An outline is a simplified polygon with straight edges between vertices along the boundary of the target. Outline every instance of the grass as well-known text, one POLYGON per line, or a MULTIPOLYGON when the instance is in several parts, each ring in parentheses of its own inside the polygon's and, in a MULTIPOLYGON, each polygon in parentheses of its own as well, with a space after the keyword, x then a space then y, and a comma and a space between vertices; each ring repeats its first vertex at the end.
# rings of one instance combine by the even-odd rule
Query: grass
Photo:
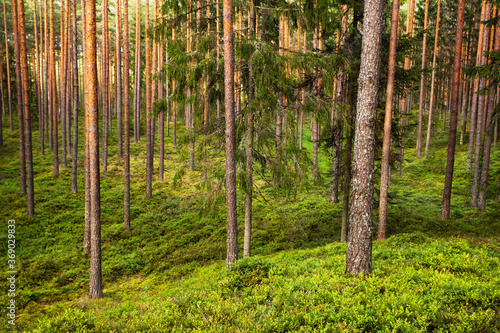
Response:
MULTIPOLYGON (((145 199, 145 141, 131 145, 131 202, 132 232, 123 231, 123 162, 117 155, 116 139, 111 138, 108 171, 101 176, 102 247, 104 298, 95 302, 87 299, 89 261, 82 253, 84 206, 82 167, 84 154, 79 154, 79 194, 71 194, 71 169, 62 169, 59 179, 52 176, 52 154, 40 155, 38 132, 34 132, 35 218, 26 217, 26 198, 19 194, 18 136, 4 128, 5 145, 0 148, 0 230, 1 283, 0 304, 7 304, 7 219, 16 219, 16 254, 19 259, 16 298, 18 331, 53 332, 134 332, 138 331, 279 332, 291 331, 354 332, 372 331, 403 332, 494 332, 500 330, 500 267, 500 205, 496 198, 496 181, 500 168, 500 150, 493 150, 486 211, 481 213, 469 207, 471 172, 465 171, 466 147, 458 146, 452 197, 452 217, 448 222, 439 220, 447 141, 444 133, 437 133, 428 159, 416 159, 414 149, 406 149, 403 177, 393 176, 389 195, 388 240, 374 242, 374 271, 369 277, 353 278, 343 275, 346 245, 339 243, 342 209, 341 204, 329 205, 327 180, 330 163, 326 152, 322 150, 320 169, 323 179, 293 196, 284 195, 257 179, 262 196, 255 196, 252 248, 254 257, 240 261, 229 273, 225 271, 225 215, 224 194, 215 178, 204 182, 201 164, 196 172, 184 173, 186 150, 172 150, 170 137, 166 141, 165 182, 153 181, 153 199, 145 199)), ((210 150, 209 174, 218 175, 223 156, 210 150)), ((240 248, 242 246, 244 193, 238 191, 240 248)), ((7 323, 6 307, 2 307, 2 327, 11 328, 7 323)), ((313 146, 305 137, 305 148, 310 152, 313 146)))

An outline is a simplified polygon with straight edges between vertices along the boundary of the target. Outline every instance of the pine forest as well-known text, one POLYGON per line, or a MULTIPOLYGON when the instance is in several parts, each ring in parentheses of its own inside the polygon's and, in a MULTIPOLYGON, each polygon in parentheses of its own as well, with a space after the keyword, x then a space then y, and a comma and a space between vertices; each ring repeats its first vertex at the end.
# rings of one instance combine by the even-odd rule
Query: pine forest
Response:
POLYGON ((0 332, 500 332, 500 151, 498 134, 500 119, 500 0, 0 0, 0 332))

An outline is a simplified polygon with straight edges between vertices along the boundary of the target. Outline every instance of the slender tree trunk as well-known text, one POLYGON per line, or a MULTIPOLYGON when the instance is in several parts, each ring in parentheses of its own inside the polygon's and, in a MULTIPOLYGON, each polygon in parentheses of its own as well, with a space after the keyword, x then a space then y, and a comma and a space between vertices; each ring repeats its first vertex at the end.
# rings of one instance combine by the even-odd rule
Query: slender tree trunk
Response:
MULTIPOLYGON (((478 96, 477 92, 479 88, 479 78, 475 78, 473 86, 472 98, 471 117, 469 133, 468 150, 466 166, 467 171, 471 170, 472 166, 472 161, 474 154, 474 134, 476 130, 477 116, 477 108, 478 96)), ((476 66, 479 66, 481 63, 483 47, 483 39, 485 25, 482 23, 480 25, 477 50, 476 62, 476 66)), ((486 8, 486 2, 483 2, 482 6, 480 22, 485 22, 486 8)))
POLYGON ((17 9, 18 5, 17 0, 12 2, 12 11, 15 15, 12 15, 12 20, 14 36, 16 67, 17 97, 18 103, 17 103, 19 127, 20 157, 20 191, 23 195, 27 194, 26 185, 26 159, 25 140, 24 117, 22 84, 21 71, 20 38, 18 16, 18 11, 17 9))
POLYGON ((123 157, 123 145, 122 122, 123 117, 122 112, 122 73, 121 34, 121 25, 122 21, 121 14, 121 7, 120 0, 117 0, 116 5, 116 35, 115 39, 116 43, 115 51, 116 55, 116 105, 117 120, 118 148, 118 153, 119 157, 123 157))
POLYGON ((51 81, 50 86, 51 91, 50 98, 52 106, 52 121, 53 131, 52 135, 53 139, 54 161, 54 176, 59 177, 58 135, 57 114, 57 89, 56 76, 55 53, 55 38, 54 15, 54 0, 49 0, 50 6, 49 4, 50 38, 50 81, 51 81))
POLYGON ((29 98, 29 88, 28 65, 26 41, 26 28, 25 23, 24 0, 15 0, 18 1, 18 6, 19 30, 18 34, 20 41, 20 49, 21 71, 22 76, 23 100, 25 132, 27 175, 27 215, 31 218, 34 214, 34 192, 33 169, 32 137, 31 126, 31 114, 29 98))
MULTIPOLYGON (((152 120, 153 118, 151 104, 151 78, 150 80, 151 72, 151 52, 150 39, 148 35, 146 35, 145 51, 146 53, 145 77, 146 83, 146 119, 147 141, 146 173, 147 177, 146 182, 147 182, 146 197, 151 199, 152 195, 152 187, 153 155, 152 146, 153 148, 152 120)), ((146 31, 149 31, 149 0, 146 0, 145 11, 145 27, 146 31)))
MULTIPOLYGON (((274 180, 274 186, 279 186, 281 176, 282 160, 282 152, 283 130, 283 96, 280 96, 276 112, 276 150, 275 154, 276 164, 276 168, 274 180)), ((285 20, 283 12, 281 11, 279 21, 279 55, 284 57, 284 26, 285 26, 284 22, 285 20)), ((313 180, 314 178, 314 155, 313 157, 313 180)))
POLYGON ((232 0, 223 0, 224 60, 225 94, 225 118, 226 164, 226 198, 227 220, 227 253, 226 268, 229 269, 231 264, 234 264, 238 258, 238 240, 237 217, 236 184, 236 168, 235 153, 236 149, 235 134, 234 90, 234 73, 233 38, 233 23, 232 0))
MULTIPOLYGON (((478 105, 477 116, 476 137, 475 141, 474 164, 472 190, 471 207, 477 208, 478 203, 479 183, 481 164, 481 152, 483 131, 485 119, 484 120, 485 95, 478 95, 478 105)), ((487 64, 487 58, 489 34, 489 27, 485 26, 483 32, 483 36, 481 57, 481 61, 480 65, 483 66, 487 64)), ((479 79, 479 91, 483 91, 486 86, 486 80, 484 77, 479 79)), ((491 5, 487 3, 485 11, 485 19, 486 21, 490 19, 490 13, 491 5)))
POLYGON ((137 1, 136 18, 136 25, 135 48, 135 68, 134 97, 134 141, 137 145, 140 139, 140 90, 141 80, 140 69, 141 63, 140 56, 141 58, 140 48, 141 42, 140 44, 141 23, 140 10, 141 6, 140 1, 137 1))
POLYGON ((432 126, 432 117, 434 102, 434 93, 435 79, 436 65, 438 50, 439 25, 440 22, 441 0, 438 0, 438 9, 436 23, 435 39, 433 57, 431 82, 430 103, 429 108, 427 132, 425 150, 425 158, 427 158, 429 149, 431 132, 432 126))
POLYGON ((84 72, 85 78, 85 107, 88 113, 89 119, 90 180, 91 186, 91 251, 90 268, 89 295, 91 299, 98 299, 103 297, 101 258, 101 232, 100 209, 100 182, 99 159, 99 141, 98 96, 97 65, 96 56, 97 52, 96 33, 96 11, 95 0, 86 0, 85 3, 85 44, 85 68, 84 72))
POLYGON ((61 23, 60 28, 60 41, 61 45, 60 60, 60 79, 59 83, 60 105, 59 112, 61 127, 61 166, 64 170, 67 166, 66 125, 66 103, 67 105, 66 96, 66 92, 65 88, 67 84, 66 57, 67 52, 66 41, 66 23, 65 10, 67 6, 68 0, 65 0, 62 4, 60 15, 60 19, 61 23))
POLYGON ((4 25, 5 46, 6 50, 6 57, 7 79, 7 83, 8 95, 9 107, 10 127, 10 131, 13 132, 14 130, 13 120, 12 103, 11 83, 10 74, 10 61, 9 52, 8 39, 7 20, 6 3, 5 5, 6 0, 3 1, 4 25))
POLYGON ((102 139, 102 156, 103 172, 107 172, 107 167, 108 163, 107 158, 108 153, 109 119, 109 33, 108 29, 109 25, 108 18, 108 0, 103 0, 102 4, 103 22, 103 33, 102 31, 103 38, 102 45, 103 45, 101 58, 102 62, 102 107, 103 123, 102 130, 103 128, 102 139))
POLYGON ((449 218, 450 214, 451 194, 453 175, 455 152, 458 111, 458 99, 460 84, 460 73, 462 50, 463 27, 464 23, 465 0, 459 0, 458 5, 458 12, 456 24, 457 28, 456 33, 456 41, 454 54, 453 77, 451 93, 450 120, 450 126, 447 159, 447 164, 444 189, 443 194, 443 199, 441 213, 441 219, 445 220, 449 218))
MULTIPOLYGON (((43 106, 41 96, 41 87, 40 83, 41 79, 40 72, 40 49, 38 33, 37 14, 37 2, 33 0, 34 27, 35 33, 34 37, 35 39, 35 51, 32 55, 33 57, 33 61, 35 80, 35 86, 36 96, 38 107, 39 140, 42 143, 43 133, 43 106)), ((44 155, 44 149, 43 144, 41 145, 42 155, 44 155)))
MULTIPOLYGON (((486 193, 488 185, 487 183, 488 179, 490 160, 491 145, 493 140, 494 123, 492 119, 494 111, 495 97, 495 89, 492 89, 488 95, 487 112, 484 146, 482 166, 481 175, 479 184, 478 207, 477 205, 478 211, 484 211, 486 206, 486 193)), ((500 50, 500 23, 497 23, 497 31, 495 39, 494 53, 498 53, 500 50)), ((492 33, 493 35, 493 28, 492 33)))
MULTIPOLYGON (((0 85, 2 104, 2 113, 0 116, 0 146, 4 145, 3 144, 3 116, 4 118, 6 112, 5 111, 4 95, 3 80, 3 56, 4 55, 0 54, 0 85)), ((1 46, 0 49, 1 51, 1 46)))
MULTIPOLYGON (((246 146, 245 154, 246 162, 246 179, 247 185, 245 199, 245 220, 244 239, 243 256, 248 258, 251 254, 251 244, 252 222, 252 206, 253 184, 253 147, 254 125, 254 114, 252 108, 247 108, 246 121, 246 134, 245 132, 246 146)), ((253 54, 250 58, 248 65, 249 69, 248 100, 249 104, 253 102, 255 93, 254 90, 253 74, 254 76, 253 65, 253 54)), ((255 0, 250 0, 249 17, 249 24, 250 38, 255 38, 255 23, 256 21, 255 0)))
POLYGON ((393 108, 394 86, 396 67, 396 52, 398 28, 399 19, 400 1, 398 0, 394 0, 392 6, 391 34, 390 37, 388 73, 385 111, 384 132, 382 153, 381 170, 380 200, 379 207, 379 218, 378 239, 385 239, 387 231, 387 210, 388 190, 390 179, 390 164, 389 164, 391 152, 392 136, 391 129, 393 108))
POLYGON ((426 0, 425 5, 424 31, 422 46, 422 55, 421 74, 420 89, 419 112, 419 117, 417 139, 417 157, 421 157, 422 153, 422 129, 423 115, 424 93, 424 86, 425 74, 424 74, 426 63, 427 33, 428 11, 429 4, 429 0, 426 0))
POLYGON ((349 201, 351 181, 352 153, 353 141, 354 127, 353 129, 354 122, 355 98, 354 89, 350 89, 349 93, 350 99, 350 104, 347 111, 346 120, 346 135, 345 158, 344 178, 343 189, 343 209, 341 231, 341 242, 345 243, 347 240, 347 236, 349 213, 349 201))
POLYGON ((124 226, 125 230, 131 230, 130 211, 130 122, 129 99, 129 38, 128 11, 128 0, 123 0, 123 6, 124 10, 123 17, 124 28, 123 33, 123 48, 124 66, 123 70, 124 74, 123 79, 123 94, 124 116, 124 226))
POLYGON ((73 143, 72 166, 72 193, 78 193, 77 178, 77 167, 78 145, 78 117, 79 97, 78 74, 78 42, 77 13, 76 15, 77 9, 76 0, 73 0, 72 5, 73 33, 73 49, 72 47, 73 55, 73 122, 73 143))
POLYGON ((346 273, 351 275, 366 274, 371 273, 373 208, 374 164, 374 147, 376 112, 379 85, 382 21, 384 0, 366 0, 364 6, 364 21, 360 72, 358 82, 359 86, 358 90, 357 111, 352 176, 351 203, 349 225, 349 236, 346 259, 346 273))

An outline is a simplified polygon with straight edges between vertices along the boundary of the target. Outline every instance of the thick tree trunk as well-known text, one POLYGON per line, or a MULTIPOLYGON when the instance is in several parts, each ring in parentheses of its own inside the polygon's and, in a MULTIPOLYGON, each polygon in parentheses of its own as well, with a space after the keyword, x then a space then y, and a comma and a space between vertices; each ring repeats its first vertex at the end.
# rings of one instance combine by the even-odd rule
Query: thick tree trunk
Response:
POLYGON ((364 21, 360 72, 358 82, 359 86, 358 91, 356 124, 352 175, 353 175, 351 191, 351 203, 349 225, 349 236, 346 259, 346 273, 351 275, 366 274, 371 272, 373 213, 374 160, 375 127, 379 82, 383 5, 385 1, 379 0, 366 0, 364 6, 364 21))
POLYGON ((102 275, 101 262, 101 232, 100 209, 100 182, 99 159, 99 130, 98 107, 98 94, 97 65, 96 56, 97 52, 96 33, 96 11, 95 0, 85 0, 85 36, 84 40, 85 44, 85 68, 84 72, 85 78, 85 107, 88 113, 89 119, 89 145, 91 209, 91 249, 89 291, 89 297, 92 299, 98 299, 103 297, 102 275))
POLYGON ((225 130, 226 152, 226 198, 227 220, 227 253, 226 268, 229 269, 231 264, 234 264, 238 258, 238 240, 237 217, 236 186, 236 167, 235 154, 236 150, 235 133, 234 90, 234 64, 233 41, 233 23, 232 0, 223 0, 223 12, 224 64, 225 98, 225 130))
POLYGON ((27 215, 31 218, 34 214, 34 192, 33 169, 32 137, 31 126, 31 114, 29 96, 29 88, 28 65, 26 39, 25 12, 24 11, 24 0, 15 0, 18 1, 18 6, 19 29, 18 34, 20 41, 20 54, 23 95, 23 105, 24 113, 26 153, 27 175, 27 215))
POLYGON ((123 89, 124 121, 124 230, 131 230, 130 212, 130 121, 129 98, 130 91, 129 90, 129 36, 128 13, 128 0, 123 0, 123 20, 124 26, 123 35, 123 58, 124 56, 123 70, 124 74, 123 79, 123 89))
POLYGON ((424 73, 426 65, 426 59, 427 37, 427 30, 428 16, 429 0, 426 0, 425 5, 424 30, 422 46, 422 54, 421 75, 420 88, 419 111, 419 117, 417 137, 417 157, 421 157, 422 153, 422 130, 424 98, 424 86, 425 75, 424 73))
POLYGON ((425 151, 425 158, 427 158, 429 149, 431 132, 432 126, 432 118, 434 103, 434 93, 436 65, 438 50, 439 25, 440 22, 441 0, 438 0, 438 7, 436 23, 435 39, 433 57, 432 69, 431 84, 430 101, 428 119, 426 140, 425 151))
POLYGON ((378 239, 385 239, 387 231, 387 209, 388 189, 390 181, 390 160, 392 141, 392 135, 391 131, 393 107, 394 90, 394 86, 396 67, 396 52, 399 16, 400 4, 400 0, 394 0, 392 6, 391 33, 390 38, 388 71, 386 99, 383 144, 382 152, 381 171, 380 199, 379 208, 379 216, 378 239))
POLYGON ((456 136, 458 117, 458 102, 460 83, 460 73, 462 50, 463 27, 464 23, 465 0, 459 0, 458 5, 458 12, 456 24, 457 28, 456 33, 456 42, 454 54, 453 77, 451 93, 450 120, 450 126, 447 159, 447 164, 444 189, 443 194, 443 199, 441 213, 441 220, 449 219, 450 214, 451 194, 453 175, 455 154, 456 136))

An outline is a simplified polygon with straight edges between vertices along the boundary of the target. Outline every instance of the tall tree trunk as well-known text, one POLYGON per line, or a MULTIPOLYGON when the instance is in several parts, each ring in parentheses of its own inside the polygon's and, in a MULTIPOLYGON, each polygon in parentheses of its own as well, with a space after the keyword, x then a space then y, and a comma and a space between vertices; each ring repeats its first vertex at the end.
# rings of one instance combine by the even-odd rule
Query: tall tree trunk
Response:
POLYGON ((428 119, 427 134, 426 138, 425 153, 425 158, 427 158, 428 154, 431 133, 432 123, 432 117, 434 102, 434 93, 435 79, 436 65, 438 50, 439 25, 440 22, 441 0, 438 0, 438 7, 436 23, 435 39, 433 57, 431 83, 430 101, 428 119))
POLYGON ((84 103, 85 135, 85 161, 84 174, 85 196, 85 213, 84 236, 83 247, 84 253, 89 257, 91 253, 91 194, 90 167, 90 117, 89 110, 86 106, 86 80, 87 76, 86 71, 86 62, 85 58, 86 54, 86 19, 85 0, 81 0, 82 18, 82 35, 83 65, 83 70, 82 70, 84 77, 82 81, 84 90, 83 99, 84 103))
MULTIPOLYGON (((275 154, 276 162, 276 167, 274 179, 274 186, 279 186, 281 176, 282 160, 282 151, 283 129, 283 96, 280 96, 276 112, 276 150, 275 154)), ((282 13, 281 11, 279 21, 279 55, 282 56, 284 55, 284 20, 285 20, 283 11, 282 13)), ((313 180, 314 178, 314 156, 313 158, 313 180)))
MULTIPOLYGON (((329 203, 339 203, 338 190, 341 174, 340 175, 341 153, 342 149, 341 144, 342 129, 341 122, 340 107, 344 105, 346 88, 345 84, 346 80, 346 75, 344 65, 341 63, 336 79, 336 88, 334 92, 335 96, 335 99, 332 112, 332 157, 332 173, 330 185, 329 203)), ((343 7, 344 14, 342 21, 342 37, 340 40, 340 47, 344 46, 347 34, 348 6, 343 7)))
MULTIPOLYGON (((485 119, 484 120, 485 95, 479 95, 478 98, 477 120, 475 145, 472 190, 471 207, 477 208, 477 203, 479 191, 479 183, 481 164, 481 152, 483 131, 485 119)), ((487 58, 489 34, 490 27, 485 26, 483 32, 481 59, 480 65, 483 66, 487 64, 487 58)), ((483 91, 486 87, 486 80, 484 77, 479 79, 479 91, 483 91)), ((485 11, 485 21, 489 20, 490 18, 491 5, 487 3, 485 11)))
POLYGON ((4 31, 5 39, 6 57, 7 79, 8 98, 9 104, 10 129, 11 132, 15 131, 14 130, 13 120, 12 103, 11 83, 10 74, 10 61, 9 52, 7 28, 7 20, 6 3, 5 5, 6 0, 3 1, 4 31))
POLYGON ((117 120, 118 148, 118 153, 119 157, 123 157, 123 145, 122 122, 123 117, 122 112, 122 70, 121 37, 121 25, 122 21, 121 14, 121 7, 120 0, 117 0, 116 5, 116 35, 115 39, 116 43, 115 49, 116 57, 116 107, 117 120))
POLYGON ((128 12, 128 0, 123 0, 123 6, 124 10, 123 17, 124 28, 123 33, 123 58, 124 56, 123 70, 124 74, 123 79, 123 89, 124 121, 124 226, 125 230, 131 230, 130 211, 130 122, 129 99, 129 37, 128 12))
POLYGON ((451 93, 450 120, 449 122, 450 126, 447 159, 447 164, 444 189, 443 194, 443 199, 441 213, 441 219, 445 220, 449 218, 450 214, 451 194, 453 175, 455 154, 456 136, 458 116, 458 102, 460 83, 460 73, 462 50, 463 27, 464 23, 465 0, 459 0, 458 5, 458 12, 456 24, 457 28, 456 33, 456 42, 454 54, 453 77, 451 93))
MULTIPOLYGON (((160 137, 160 150, 159 173, 159 180, 162 181, 164 180, 164 173, 165 143, 165 113, 163 108, 161 108, 159 116, 159 120, 158 129, 160 137)), ((164 76, 163 64, 164 56, 164 44, 163 40, 160 40, 158 48, 159 48, 158 57, 158 99, 161 100, 164 98, 164 87, 163 83, 165 79, 164 76)), ((159 18, 158 13, 156 18, 159 18)), ((157 9, 158 7, 158 0, 157 2, 157 9)), ((167 126, 168 128, 168 121, 167 126)))
MULTIPOLYGON (((153 153, 152 149, 153 145, 152 122, 153 117, 152 113, 151 102, 151 64, 151 54, 150 37, 146 34, 145 52, 146 52, 145 78, 146 82, 146 119, 147 141, 146 173, 146 182, 147 182, 146 195, 147 199, 152 197, 152 189, 153 153)), ((146 0, 145 9, 145 27, 146 31, 149 31, 149 0, 146 0)))
POLYGON ((392 135, 391 131, 393 107, 394 90, 394 86, 396 67, 396 52, 399 16, 400 4, 400 0, 394 0, 392 6, 391 33, 390 37, 388 73, 385 112, 384 130, 382 154, 381 169, 380 201, 379 206, 379 218, 378 239, 385 239, 387 231, 387 210, 388 190, 390 179, 390 160, 392 141, 392 135))
MULTIPOLYGON (((4 97, 3 78, 3 54, 0 54, 0 85, 2 104, 2 113, 0 116, 0 146, 4 145, 3 144, 3 118, 5 115, 5 108, 4 97)), ((1 46, 0 48, 0 53, 1 51, 1 46)))
MULTIPOLYGON (((172 104, 172 128, 173 126, 172 133, 172 146, 175 150, 177 147, 177 104, 175 99, 173 99, 172 104)), ((176 88, 176 81, 174 78, 172 81, 172 96, 175 92, 176 88)), ((172 40, 175 41, 176 39, 176 35, 175 26, 172 26, 172 40)), ((217 7, 218 9, 218 4, 217 7)), ((174 14, 175 16, 175 11, 174 14)))
MULTIPOLYGON (((479 78, 475 78, 474 80, 472 96, 471 119, 469 133, 468 150, 466 166, 466 170, 469 171, 472 167, 472 161, 474 154, 474 134, 476 130, 477 116, 477 108, 478 96, 477 92, 479 88, 479 78)), ((483 2, 482 7, 480 19, 480 26, 479 30, 477 51, 476 62, 476 66, 480 66, 482 57, 483 45, 483 39, 485 25, 481 22, 485 22, 486 8, 486 2, 483 2)))
POLYGON ((425 5, 424 31, 423 37, 422 48, 422 55, 421 74, 420 89, 419 112, 419 117, 417 139, 417 157, 421 157, 422 153, 422 132, 423 112, 424 96, 425 74, 424 74, 426 63, 427 34, 428 13, 429 1, 430 0, 426 0, 425 5))
POLYGON ((96 53, 97 55, 96 30, 96 11, 95 0, 86 0, 85 3, 85 52, 84 58, 85 62, 85 107, 88 113, 89 119, 90 180, 91 206, 91 251, 90 268, 89 295, 91 299, 98 299, 103 297, 101 258, 101 232, 100 209, 100 181, 99 158, 99 130, 98 107, 98 91, 97 68, 96 53))
POLYGON ((27 215, 31 218, 34 214, 34 192, 33 169, 32 139, 31 126, 31 114, 29 98, 29 88, 28 65, 26 41, 26 28, 25 23, 24 0, 18 0, 18 5, 19 30, 18 34, 20 41, 20 54, 22 79, 23 97, 23 106, 24 112, 26 153, 27 175, 27 215))
POLYGON ((38 107, 38 115, 39 135, 39 139, 41 143, 41 147, 42 155, 44 155, 43 134, 43 106, 41 96, 41 87, 40 83, 41 79, 40 72, 40 49, 38 33, 37 14, 37 2, 33 1, 34 26, 35 34, 34 36, 35 40, 35 52, 31 55, 33 55, 33 60, 35 80, 35 86, 36 96, 38 107))
POLYGON ((77 9, 76 0, 73 0, 72 5, 73 34, 73 45, 72 49, 73 53, 73 117, 73 143, 72 166, 72 193, 78 193, 77 178, 77 167, 78 145, 78 119, 79 97, 78 74, 78 40, 77 13, 76 15, 77 9))
POLYGON ((102 107, 103 123, 102 130, 103 128, 102 139, 102 156, 103 172, 107 172, 107 167, 108 163, 107 158, 108 153, 109 119, 109 33, 108 29, 109 25, 108 18, 108 0, 103 0, 102 4, 103 22, 103 33, 102 31, 103 38, 102 45, 103 45, 101 58, 102 62, 102 107))
POLYGON ((49 6, 50 35, 50 82, 50 98, 52 106, 52 122, 53 132, 52 130, 54 157, 54 176, 59 177, 58 133, 57 116, 57 89, 56 76, 55 53, 55 38, 54 15, 54 0, 49 0, 50 5, 49 6))
POLYGON ((359 87, 358 92, 356 124, 352 175, 351 202, 349 225, 349 236, 346 259, 346 273, 351 275, 366 274, 371 273, 373 208, 374 164, 374 152, 376 112, 379 86, 382 20, 384 0, 366 0, 364 6, 364 20, 360 72, 358 81, 359 87))
MULTIPOLYGON (((246 179, 247 185, 245 199, 245 220, 244 239, 243 256, 248 258, 251 254, 251 244, 252 222, 252 206, 253 184, 253 146, 254 124, 254 115, 252 107, 247 108, 246 121, 246 134, 245 132, 246 146, 245 154, 246 162, 246 179)), ((253 54, 249 60, 248 66, 249 70, 248 99, 249 105, 253 102, 255 93, 254 89, 253 74, 254 76, 253 65, 253 54)), ((251 39, 255 38, 255 23, 256 21, 255 0, 250 0, 249 17, 249 25, 250 37, 251 39)))
POLYGON ((136 25, 135 48, 135 67, 134 74, 135 72, 134 87, 134 141, 137 145, 140 139, 140 88, 141 80, 140 69, 141 63, 140 56, 141 58, 140 47, 140 38, 141 28, 140 30, 141 23, 140 10, 141 6, 140 1, 137 1, 136 18, 136 25))
POLYGON ((60 15, 60 41, 61 45, 60 58, 60 79, 59 83, 60 103, 59 113, 61 126, 61 166, 63 169, 67 167, 66 124, 66 95, 67 75, 66 56, 67 52, 66 41, 66 21, 65 10, 67 6, 68 0, 65 0, 62 4, 60 15))
POLYGON ((346 119, 346 130, 345 128, 346 135, 345 158, 344 178, 343 187, 343 208, 341 230, 341 242, 345 243, 347 240, 347 236, 349 213, 349 201, 351 181, 352 154, 354 130, 354 113, 355 109, 356 97, 354 93, 354 89, 350 89, 349 94, 349 106, 347 110, 346 119))
POLYGON ((237 217, 236 186, 236 168, 235 153, 236 149, 235 134, 234 89, 234 69, 233 36, 233 23, 232 0, 223 0, 224 60, 225 96, 225 118, 226 164, 226 198, 227 220, 227 253, 226 268, 229 269, 231 264, 235 263, 238 257, 238 240, 237 217))
POLYGON ((25 140, 24 117, 22 84, 21 71, 20 38, 18 16, 18 11, 17 9, 18 5, 17 0, 12 2, 12 11, 15 15, 12 15, 12 20, 14 36, 16 67, 17 97, 18 103, 17 103, 19 127, 20 151, 20 191, 23 195, 27 194, 26 185, 26 159, 25 140))
MULTIPOLYGON (((479 184, 478 207, 477 205, 478 211, 484 211, 486 206, 486 192, 488 185, 487 183, 489 171, 490 159, 491 146, 493 138, 494 123, 492 119, 494 111, 495 97, 495 89, 492 89, 489 93, 488 97, 487 110, 486 126, 485 133, 484 146, 482 166, 481 175, 479 184)), ((497 29, 495 40, 494 53, 498 53, 500 50, 500 23, 497 23, 497 29)), ((493 77, 490 81, 490 84, 493 80, 493 77)), ((493 35, 493 28, 492 33, 493 35)))

